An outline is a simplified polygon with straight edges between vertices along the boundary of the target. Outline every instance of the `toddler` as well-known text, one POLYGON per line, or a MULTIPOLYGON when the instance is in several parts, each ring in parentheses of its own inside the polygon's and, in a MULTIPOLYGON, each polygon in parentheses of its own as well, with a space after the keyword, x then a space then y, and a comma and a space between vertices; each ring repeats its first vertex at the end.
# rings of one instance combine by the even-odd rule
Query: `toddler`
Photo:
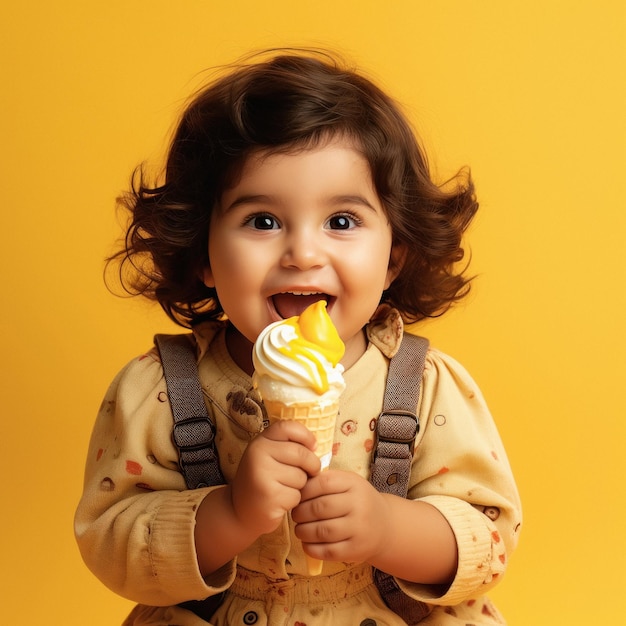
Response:
POLYGON ((323 52, 281 50, 236 66, 197 93, 182 115, 169 149, 163 180, 154 183, 139 169, 122 201, 131 214, 124 247, 115 257, 126 290, 157 300, 172 320, 192 330, 203 394, 213 423, 224 484, 187 490, 172 437, 173 420, 160 360, 154 348, 129 363, 113 381, 100 408, 88 452, 84 489, 75 520, 76 537, 86 565, 113 591, 138 603, 124 624, 229 625, 398 625, 408 623, 385 603, 372 579, 375 570, 390 573, 403 593, 423 606, 422 625, 504 624, 504 620, 484 594, 501 579, 518 538, 521 516, 518 494, 500 437, 476 384, 457 361, 431 347, 427 353, 419 406, 420 428, 416 437, 407 498, 377 491, 368 479, 390 359, 397 351, 405 325, 443 313, 468 292, 469 280, 460 267, 462 235, 478 209, 470 176, 464 171, 443 186, 434 183, 415 135, 396 103, 369 80, 323 52), (296 422, 266 423, 264 409, 252 381, 252 343, 268 324, 294 315, 322 299, 343 341, 346 390, 342 396, 330 469, 321 473, 312 433, 296 422), (321 576, 308 575, 306 555, 325 561, 321 576))

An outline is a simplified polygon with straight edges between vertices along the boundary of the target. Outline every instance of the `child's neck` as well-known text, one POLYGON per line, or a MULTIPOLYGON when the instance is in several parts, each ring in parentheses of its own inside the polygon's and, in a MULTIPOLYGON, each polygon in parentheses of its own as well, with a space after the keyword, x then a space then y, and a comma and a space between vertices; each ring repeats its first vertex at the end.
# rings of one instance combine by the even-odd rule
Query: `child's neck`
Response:
POLYGON ((253 344, 244 336, 231 324, 229 324, 226 331, 226 345, 230 356, 239 368, 251 376, 254 370, 252 356, 253 344))

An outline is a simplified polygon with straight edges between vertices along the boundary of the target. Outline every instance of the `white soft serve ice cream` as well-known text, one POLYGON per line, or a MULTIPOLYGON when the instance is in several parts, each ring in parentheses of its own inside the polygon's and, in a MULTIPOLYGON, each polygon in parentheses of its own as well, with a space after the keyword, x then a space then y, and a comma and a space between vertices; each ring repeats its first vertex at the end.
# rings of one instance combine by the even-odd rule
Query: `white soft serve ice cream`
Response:
POLYGON ((343 366, 339 363, 345 348, 326 310, 326 303, 321 300, 308 307, 301 315, 271 324, 262 331, 254 345, 253 358, 255 371, 253 381, 264 401, 273 401, 285 404, 302 403, 335 403, 344 389, 343 366))

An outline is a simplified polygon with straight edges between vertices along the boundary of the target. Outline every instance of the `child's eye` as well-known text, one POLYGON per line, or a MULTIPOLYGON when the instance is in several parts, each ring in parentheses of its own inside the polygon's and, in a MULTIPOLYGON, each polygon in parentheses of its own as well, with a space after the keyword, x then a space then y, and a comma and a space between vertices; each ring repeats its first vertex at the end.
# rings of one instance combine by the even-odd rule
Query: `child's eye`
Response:
POLYGON ((356 216, 349 214, 338 214, 333 216, 328 220, 327 224, 328 228, 335 230, 345 230, 353 228, 360 224, 360 220, 356 216))
POLYGON ((270 215, 264 214, 260 214, 258 215, 254 215, 248 218, 245 222, 246 225, 254 229, 259 230, 271 230, 279 228, 279 225, 276 219, 270 215))

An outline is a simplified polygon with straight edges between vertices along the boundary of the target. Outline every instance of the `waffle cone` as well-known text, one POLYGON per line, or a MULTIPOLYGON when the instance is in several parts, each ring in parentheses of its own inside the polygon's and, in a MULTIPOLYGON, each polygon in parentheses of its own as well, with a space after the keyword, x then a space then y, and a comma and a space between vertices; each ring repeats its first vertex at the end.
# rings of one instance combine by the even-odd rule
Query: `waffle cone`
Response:
MULTIPOLYGON (((321 460, 322 471, 328 468, 331 460, 336 418, 338 413, 338 402, 328 403, 303 403, 287 405, 283 403, 264 400, 264 404, 270 421, 288 420, 295 421, 304 425, 315 435, 317 443, 315 453, 321 460)), ((309 575, 316 576, 321 574, 324 562, 305 554, 309 575)))

